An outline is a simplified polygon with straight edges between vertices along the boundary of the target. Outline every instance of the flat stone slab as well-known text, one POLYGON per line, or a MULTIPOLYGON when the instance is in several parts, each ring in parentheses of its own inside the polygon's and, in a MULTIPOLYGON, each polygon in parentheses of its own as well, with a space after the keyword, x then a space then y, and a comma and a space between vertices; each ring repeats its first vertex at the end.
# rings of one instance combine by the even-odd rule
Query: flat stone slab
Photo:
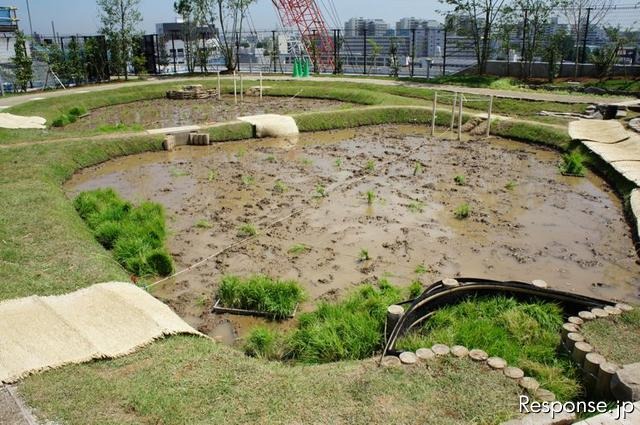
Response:
POLYGON ((588 148, 607 162, 628 161, 640 161, 640 136, 634 135, 627 140, 614 144, 607 144, 587 141, 583 142, 588 148))
POLYGON ((640 161, 619 161, 611 164, 613 168, 614 168, 627 179, 631 181, 640 186, 640 161))
POLYGON ((640 401, 640 362, 624 366, 616 372, 611 381, 611 390, 616 399, 624 401, 634 401, 632 402, 640 401))
POLYGON ((573 424, 576 418, 575 413, 562 412, 554 415, 551 413, 531 413, 526 415, 520 419, 516 419, 501 423, 501 425, 568 425, 573 424))
POLYGON ((283 115, 271 114, 263 114, 261 115, 248 116, 237 118, 241 121, 248 122, 254 126, 256 131, 256 137, 262 138, 265 137, 277 137, 298 134, 299 130, 295 121, 292 117, 283 115))
POLYGON ((195 125, 189 125, 187 126, 173 127, 154 129, 146 130, 147 134, 155 135, 162 134, 184 133, 186 132, 199 131, 201 128, 201 126, 195 125))
POLYGON ((636 229, 638 229, 639 237, 640 239, 640 189, 634 189, 631 194, 630 200, 630 204, 633 216, 636 218, 636 229))
POLYGON ((574 423, 574 425, 623 425, 640 424, 640 402, 638 402, 633 404, 634 408, 632 413, 625 414, 624 409, 621 413, 622 408, 620 407, 606 413, 591 417, 582 421, 574 423))
POLYGON ((624 128, 622 124, 614 120, 577 120, 569 123, 568 129, 570 137, 575 140, 588 141, 592 141, 602 143, 617 143, 629 138, 629 134, 624 128))
POLYGON ((0 128, 15 129, 45 129, 46 119, 41 117, 35 116, 21 116, 8 113, 0 113, 0 128))

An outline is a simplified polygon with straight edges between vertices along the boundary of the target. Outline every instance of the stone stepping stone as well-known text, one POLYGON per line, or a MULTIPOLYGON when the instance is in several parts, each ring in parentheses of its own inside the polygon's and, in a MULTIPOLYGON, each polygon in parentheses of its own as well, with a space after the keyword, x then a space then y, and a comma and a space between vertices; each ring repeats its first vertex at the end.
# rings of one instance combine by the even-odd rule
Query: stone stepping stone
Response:
POLYGON ((382 365, 386 367, 393 366, 400 366, 401 362, 399 358, 395 356, 384 356, 382 360, 382 365))
POLYGON ((428 361, 434 359, 436 355, 435 354, 430 348, 421 348, 416 351, 416 356, 419 360, 428 361))
POLYGON ((483 361, 487 360, 489 356, 488 355, 485 351, 478 349, 473 349, 469 351, 469 356, 472 360, 477 361, 483 361))
POLYGON ((624 366, 615 373, 611 380, 611 390, 616 399, 623 401, 636 401, 640 400, 640 362, 627 365, 624 366))
POLYGON ((588 311, 582 311, 578 313, 578 316, 582 319, 586 321, 590 320, 594 320, 596 318, 594 314, 592 312, 588 311))
POLYGON ((399 358, 402 364, 409 365, 414 364, 417 362, 417 358, 415 354, 412 352, 405 351, 407 352, 402 352, 399 356, 399 358))
POLYGON ((544 280, 536 279, 538 280, 534 280, 530 283, 534 286, 538 288, 544 289, 548 288, 548 284, 544 280))
POLYGON ((577 326, 583 325, 584 324, 584 320, 576 316, 572 316, 567 319, 567 322, 573 324, 577 326))
POLYGON ((537 400, 545 402, 551 402, 556 400, 555 394, 548 390, 541 388, 539 388, 535 391, 534 396, 537 400))
POLYGON ((491 357, 487 359, 487 364, 493 369, 494 369, 498 370, 503 369, 507 366, 507 362, 503 359, 499 357, 491 357))
POLYGON ((444 356, 449 354, 450 353, 450 349, 447 345, 441 344, 436 344, 432 347, 432 351, 438 356, 444 356))
POLYGON ((511 366, 507 366, 503 371, 504 375, 512 379, 518 380, 523 378, 524 376, 524 371, 516 367, 511 366))
POLYGON ((603 318, 609 316, 609 313, 603 309, 599 308, 595 308, 590 311, 597 317, 595 318, 603 318))
POLYGON ((605 309, 604 310, 611 315, 618 315, 622 314, 622 310, 617 307, 611 306, 607 306, 603 308, 605 309))
POLYGON ((463 358, 469 355, 469 351, 466 347, 458 345, 451 347, 451 352, 455 357, 459 358, 463 358))
POLYGON ((538 381, 534 378, 530 377, 524 377, 519 380, 519 385, 530 393, 535 395, 535 391, 539 389, 540 385, 538 381))

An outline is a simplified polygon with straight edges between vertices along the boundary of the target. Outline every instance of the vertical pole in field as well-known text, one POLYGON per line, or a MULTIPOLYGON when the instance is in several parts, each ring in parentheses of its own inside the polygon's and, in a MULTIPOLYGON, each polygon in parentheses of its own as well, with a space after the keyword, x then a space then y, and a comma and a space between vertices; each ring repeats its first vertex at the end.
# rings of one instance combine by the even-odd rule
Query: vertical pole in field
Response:
POLYGON ((455 91, 453 98, 451 115, 450 130, 453 133, 455 118, 455 111, 457 100, 458 93, 456 92, 455 91))
POLYGON ((487 120, 486 137, 489 137, 490 135, 491 120, 492 110, 493 99, 493 95, 491 95, 489 101, 488 113, 487 120))
POLYGON ((263 79, 262 72, 260 72, 260 99, 261 103, 263 99, 263 79))
POLYGON ((234 102, 236 106, 238 104, 237 93, 237 81, 236 74, 235 70, 233 75, 234 87, 234 102))
POLYGON ((412 37, 411 46, 411 58, 410 71, 410 75, 413 79, 414 76, 415 68, 416 44, 416 28, 411 28, 412 37))
POLYGON ((276 55, 279 55, 279 49, 276 42, 276 32, 274 29, 272 32, 272 53, 273 69, 274 75, 277 71, 277 64, 276 55))
POLYGON ((243 103, 244 99, 243 79, 243 77, 241 71, 239 74, 240 86, 240 102, 243 103))
POLYGON ((462 124, 463 104, 464 95, 461 93, 459 98, 458 125, 458 141, 461 141, 462 137, 462 124))
POLYGON ((217 96, 218 100, 221 100, 221 79, 220 72, 218 69, 217 74, 217 96))
POLYGON ((438 92, 435 92, 434 95, 432 110, 431 134, 431 136, 434 136, 435 134, 436 112, 437 112, 437 102, 438 92))
POLYGON ((367 76, 367 31, 366 27, 364 28, 363 29, 363 74, 367 76))

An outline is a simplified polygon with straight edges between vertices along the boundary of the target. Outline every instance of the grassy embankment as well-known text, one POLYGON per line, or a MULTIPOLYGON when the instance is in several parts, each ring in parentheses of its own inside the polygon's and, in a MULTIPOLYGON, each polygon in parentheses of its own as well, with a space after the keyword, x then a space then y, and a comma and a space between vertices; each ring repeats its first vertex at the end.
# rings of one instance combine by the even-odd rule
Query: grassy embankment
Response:
POLYGON ((594 346, 596 351, 604 356, 609 361, 621 365, 630 364, 640 362, 640 308, 636 308, 630 312, 626 312, 619 316, 610 316, 606 318, 588 322, 582 327, 582 332, 588 342, 594 346), (614 343, 611 341, 624 341, 624 344, 614 343))

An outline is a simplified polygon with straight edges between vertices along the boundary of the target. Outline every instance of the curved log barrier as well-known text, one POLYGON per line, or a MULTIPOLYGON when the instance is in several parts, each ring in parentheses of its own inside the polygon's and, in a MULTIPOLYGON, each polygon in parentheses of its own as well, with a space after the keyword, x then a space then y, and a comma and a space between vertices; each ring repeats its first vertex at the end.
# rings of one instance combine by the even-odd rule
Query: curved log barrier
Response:
MULTIPOLYGON (((594 308, 599 313, 607 308, 612 309, 616 303, 610 301, 557 290, 549 289, 545 281, 535 280, 531 283, 515 281, 502 281, 468 278, 444 279, 435 283, 429 287, 418 297, 400 304, 401 305, 411 304, 398 319, 398 309, 394 308, 394 317, 391 325, 387 327, 386 343, 382 354, 382 358, 389 353, 396 354, 395 345, 396 341, 410 330, 424 322, 441 307, 459 302, 467 298, 480 295, 504 295, 511 296, 521 301, 540 300, 559 304, 563 309, 567 317, 576 316, 582 312, 588 312, 595 317, 594 308)), ((563 331, 563 335, 568 335, 578 330, 572 326, 567 326, 563 331)), ((577 317, 571 320, 584 320, 577 317)))

